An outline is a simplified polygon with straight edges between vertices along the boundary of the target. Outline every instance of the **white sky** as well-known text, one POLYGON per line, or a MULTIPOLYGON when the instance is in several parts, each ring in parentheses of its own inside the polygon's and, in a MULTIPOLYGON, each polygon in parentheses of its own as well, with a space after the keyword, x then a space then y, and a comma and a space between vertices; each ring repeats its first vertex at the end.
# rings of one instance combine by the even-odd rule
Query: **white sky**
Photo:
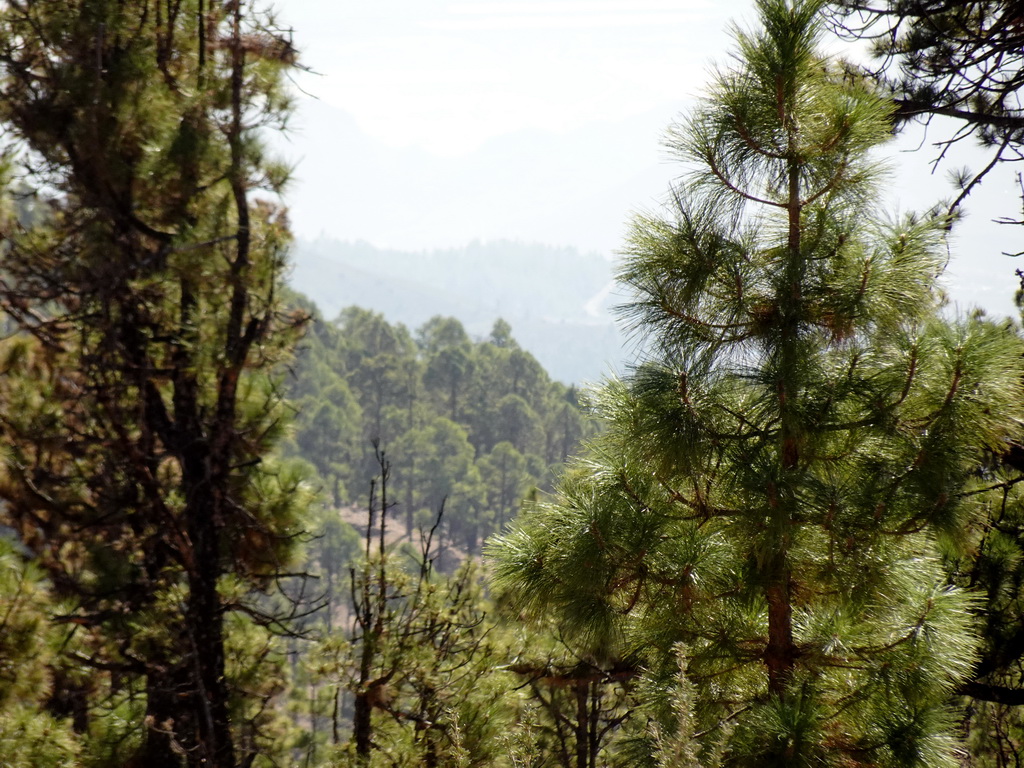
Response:
POLYGON ((724 42, 723 21, 747 10, 747 0, 514 0, 362 0, 288 0, 280 6, 281 17, 296 28, 296 40, 306 63, 324 77, 302 79, 302 86, 325 101, 352 114, 364 131, 392 147, 415 145, 441 155, 465 154, 479 147, 486 139, 528 128, 564 132, 594 121, 623 118, 693 93, 703 80, 708 55, 724 42))
MULTIPOLYGON (((300 96, 296 130, 285 153, 298 162, 297 181, 290 196, 293 224, 299 236, 367 240, 377 245, 421 249, 462 245, 472 238, 534 240, 612 254, 631 211, 652 207, 676 172, 658 146, 661 131, 701 90, 713 62, 727 57, 731 21, 747 28, 755 16, 748 0, 278 0, 279 19, 292 27, 304 63, 319 74, 299 76, 298 85, 314 98, 300 96)), ((990 218, 1021 213, 1011 173, 1006 172, 972 197, 970 214, 956 241, 950 281, 953 300, 1011 314, 1015 263, 999 252, 1022 250, 1020 227, 996 227, 990 218)), ((952 193, 943 174, 929 175, 930 146, 895 155, 901 173, 891 187, 901 209, 924 207, 952 193)), ((920 131, 899 141, 904 150, 922 143, 920 131)), ((978 156, 969 154, 960 160, 979 167, 978 156)))

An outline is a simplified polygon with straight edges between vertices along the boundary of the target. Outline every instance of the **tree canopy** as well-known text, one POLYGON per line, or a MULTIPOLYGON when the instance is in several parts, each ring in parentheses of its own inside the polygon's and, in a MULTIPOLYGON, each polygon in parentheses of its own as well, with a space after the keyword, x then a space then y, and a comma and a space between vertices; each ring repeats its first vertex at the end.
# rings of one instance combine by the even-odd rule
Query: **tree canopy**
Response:
POLYGON ((952 207, 958 206, 981 180, 1000 163, 1021 161, 1024 117, 1019 93, 1024 81, 1024 35, 1019 4, 1005 0, 904 0, 875 3, 858 0, 833 1, 833 24, 842 37, 869 41, 876 64, 869 68, 872 77, 890 94, 896 106, 896 118, 903 121, 917 120, 930 123, 933 117, 949 117, 957 122, 950 134, 938 141, 940 160, 951 144, 973 138, 990 153, 985 165, 975 170, 956 170, 956 180, 960 190, 952 207))
POLYGON ((415 330, 357 306, 324 323, 308 300, 282 289, 291 233, 280 201, 288 173, 265 149, 265 131, 282 129, 289 113, 288 73, 297 63, 290 35, 257 0, 21 0, 0 4, 0 177, 0 747, 3 766, 377 766, 583 768, 613 766, 1004 767, 1018 760, 1024 728, 1024 487, 1020 461, 1024 344, 1015 324, 952 314, 937 292, 951 219, 938 213, 890 215, 877 206, 893 116, 956 113, 1005 159, 1018 150, 1014 7, 1005 3, 906 2, 857 11, 885 26, 911 80, 880 84, 819 53, 830 18, 825 0, 757 0, 760 26, 735 32, 735 51, 691 114, 669 129, 666 145, 688 168, 658 213, 637 217, 622 254, 623 317, 643 353, 633 369, 585 394, 554 381, 500 319, 486 338, 472 338, 459 319, 438 315, 415 330))
POLYGON ((882 175, 871 151, 889 138, 890 106, 864 83, 850 82, 817 52, 823 29, 822 2, 760 1, 760 29, 736 34, 735 64, 719 71, 709 93, 686 121, 670 130, 668 146, 696 167, 678 185, 664 217, 640 217, 635 223, 619 278, 634 295, 623 311, 632 329, 646 339, 649 355, 630 376, 608 383, 594 398, 608 428, 566 474, 553 501, 541 503, 494 545, 498 584, 523 611, 553 617, 594 658, 632 659, 645 673, 658 726, 642 751, 650 759, 667 759, 668 734, 685 732, 696 760, 734 765, 955 765, 957 757, 948 697, 971 671, 974 645, 968 595, 951 587, 941 567, 942 552, 955 547, 973 514, 969 491, 986 451, 998 450, 1015 432, 1020 405, 1020 341, 1005 328, 974 318, 950 321, 939 314, 934 288, 944 260, 942 216, 888 217, 875 203, 882 175))
POLYGON ((12 528, 49 577, 65 631, 65 666, 56 673, 53 707, 83 731, 106 730, 98 760, 126 762, 132 755, 153 768, 189 763, 233 768, 261 752, 263 688, 245 678, 267 654, 260 631, 283 617, 267 598, 287 571, 304 498, 294 473, 275 467, 270 454, 282 422, 276 367, 285 357, 303 318, 285 311, 278 298, 289 234, 283 210, 269 200, 281 190, 287 172, 266 157, 260 130, 283 123, 289 107, 283 77, 296 58, 288 38, 258 4, 134 0, 127 2, 29 0, 0 8, 0 119, 12 144, 5 173, 23 179, 21 188, 7 186, 0 304, 16 333, 3 341, 1 521, 12 528), (40 202, 33 220, 17 217, 16 195, 33 195, 40 202), (123 706, 104 713, 103 702, 121 701, 123 706), (71 674, 83 664, 93 675, 71 674))

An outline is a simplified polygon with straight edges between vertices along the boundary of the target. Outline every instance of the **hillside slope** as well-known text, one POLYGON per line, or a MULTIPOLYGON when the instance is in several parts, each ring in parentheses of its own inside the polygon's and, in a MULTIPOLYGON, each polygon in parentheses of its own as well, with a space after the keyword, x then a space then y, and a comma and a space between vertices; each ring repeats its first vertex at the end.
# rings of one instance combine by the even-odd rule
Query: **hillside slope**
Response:
POLYGON ((297 241, 293 256, 292 287, 315 301, 326 319, 333 319, 346 306, 357 305, 381 312, 389 321, 402 323, 413 330, 436 315, 458 317, 472 337, 484 338, 498 317, 508 321, 524 349, 531 351, 556 380, 566 383, 593 382, 621 365, 628 356, 610 310, 620 299, 612 289, 613 265, 598 254, 582 254, 573 249, 505 241, 470 244, 462 248, 418 253, 379 249, 367 243, 323 239, 297 241))

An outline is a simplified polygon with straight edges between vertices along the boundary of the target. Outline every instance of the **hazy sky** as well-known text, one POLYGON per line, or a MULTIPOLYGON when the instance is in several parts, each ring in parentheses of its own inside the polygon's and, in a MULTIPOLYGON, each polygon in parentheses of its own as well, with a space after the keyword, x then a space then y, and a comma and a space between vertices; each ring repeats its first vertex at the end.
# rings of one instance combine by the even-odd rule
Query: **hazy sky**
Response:
POLYGON ((288 0, 280 6, 282 18, 296 27, 296 39, 308 66, 324 74, 319 78, 303 78, 302 85, 321 99, 352 114, 362 130, 392 147, 416 146, 446 156, 471 153, 487 139, 525 129, 562 132, 594 122, 622 119, 694 93, 704 79, 707 59, 725 44, 724 24, 731 16, 749 14, 746 0, 461 0, 382 0, 366 1, 288 0))
MULTIPOLYGON (((302 91, 295 129, 284 152, 299 164, 290 199, 294 226, 299 236, 367 240, 377 245, 419 249, 461 245, 471 238, 535 240, 613 254, 632 211, 652 208, 677 172, 658 143, 663 129, 701 90, 713 62, 727 57, 730 21, 747 26, 755 19, 750 0, 319 0, 278 0, 279 19, 292 27, 305 64, 317 73, 296 78, 302 91)), ((996 227, 989 219, 1021 212, 1009 171, 972 198, 969 217, 954 243, 950 294, 960 303, 979 303, 998 313, 1011 313, 1015 263, 999 252, 1022 250, 1020 227, 996 227)), ((915 209, 952 194, 943 172, 930 176, 931 141, 944 136, 935 128, 927 139, 918 131, 902 137, 893 152, 899 171, 891 186, 892 204, 915 209)), ((955 161, 979 166, 977 156, 965 155, 955 161)))

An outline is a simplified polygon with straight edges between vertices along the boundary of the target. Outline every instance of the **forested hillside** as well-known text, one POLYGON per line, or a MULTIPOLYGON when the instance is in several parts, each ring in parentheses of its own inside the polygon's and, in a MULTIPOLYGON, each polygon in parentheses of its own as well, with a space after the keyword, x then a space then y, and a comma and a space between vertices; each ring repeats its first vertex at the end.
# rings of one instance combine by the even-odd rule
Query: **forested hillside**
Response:
POLYGON ((498 319, 486 340, 473 341, 455 318, 435 317, 411 333, 403 324, 391 325, 379 313, 351 306, 330 322, 314 322, 301 345, 288 378, 289 399, 296 412, 290 438, 281 445, 284 453, 308 461, 323 496, 336 508, 364 504, 383 453, 389 466, 393 509, 409 537, 430 526, 443 505, 445 518, 437 534, 464 554, 479 554, 481 542, 516 516, 522 499, 550 487, 563 462, 596 427, 580 413, 577 389, 553 382, 535 358, 518 345, 508 324, 498 319))
POLYGON ((553 378, 566 384, 591 383, 621 367, 626 357, 621 336, 609 310, 618 300, 613 291, 613 270, 610 261, 602 255, 572 249, 507 241, 475 242, 458 249, 413 252, 378 248, 364 242, 344 242, 322 239, 296 242, 293 254, 294 266, 288 280, 294 289, 311 298, 329 319, 349 305, 371 306, 390 320, 416 329, 434 316, 456 316, 472 336, 486 336, 497 319, 504 319, 515 328, 518 341, 542 363, 553 378))
MULTIPOLYGON (((992 3, 897 3, 882 11, 818 0, 756 0, 757 24, 735 32, 734 56, 714 74, 703 100, 665 138, 684 170, 659 211, 635 218, 618 271, 624 326, 637 340, 635 364, 582 394, 549 374, 501 318, 476 331, 443 311, 407 326, 373 308, 319 309, 285 285, 293 243, 282 201, 288 172, 267 150, 266 136, 287 124, 297 49, 260 0, 22 0, 0 4, 0 329, 0 767, 21 768, 1013 768, 1024 753, 1024 338, 1017 323, 951 311, 938 288, 960 202, 987 173, 961 174, 963 196, 925 212, 894 215, 879 206, 894 119, 936 113, 964 120, 995 153, 988 168, 1021 156, 1018 74, 1019 9, 992 3), (827 56, 830 28, 865 35, 881 19, 881 70, 872 73, 827 56), (912 79, 886 77, 886 65, 902 57, 912 79)), ((604 300, 581 280, 584 264, 567 250, 560 284, 533 288, 527 254, 508 288, 523 304, 604 300)), ((432 260, 395 255, 386 272, 424 279, 432 260)), ((487 246, 458 253, 468 266, 487 246)), ((480 276, 459 278, 469 294, 480 276)))

